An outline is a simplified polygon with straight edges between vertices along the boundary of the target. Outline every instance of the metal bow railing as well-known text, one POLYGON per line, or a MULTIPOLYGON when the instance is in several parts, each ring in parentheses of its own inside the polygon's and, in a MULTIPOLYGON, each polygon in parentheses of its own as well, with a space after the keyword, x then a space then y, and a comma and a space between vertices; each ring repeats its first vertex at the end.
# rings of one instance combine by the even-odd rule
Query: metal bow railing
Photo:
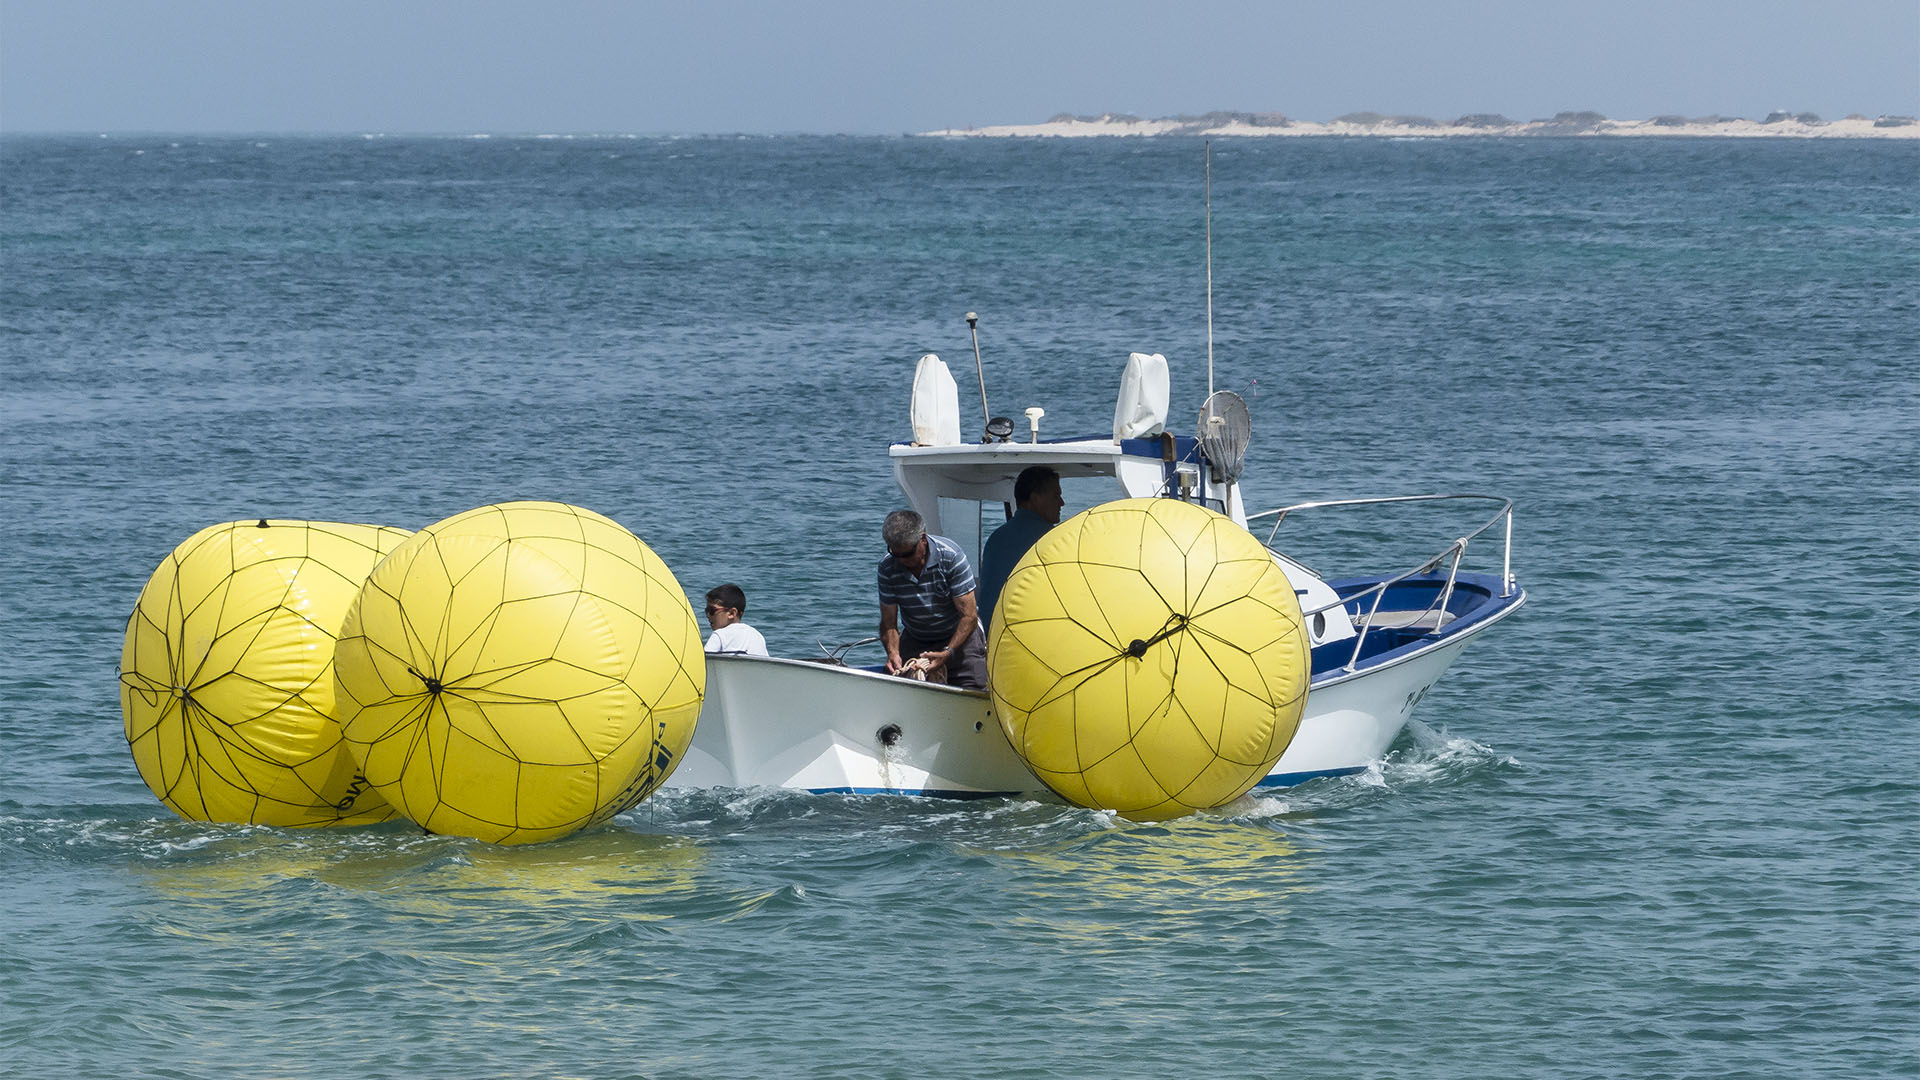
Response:
POLYGON ((1516 586, 1511 569, 1512 529, 1512 501, 1503 497, 1477 494, 1433 494, 1421 495, 1332 500, 1305 502, 1248 516, 1250 530, 1254 522, 1271 517, 1274 522, 1263 544, 1279 553, 1272 545, 1282 523, 1294 512, 1327 508, 1465 500, 1478 500, 1498 503, 1500 508, 1484 525, 1456 539, 1420 565, 1377 583, 1360 592, 1303 612, 1305 617, 1372 597, 1345 670, 1353 672, 1379 611, 1380 603, 1390 588, 1410 578, 1430 573, 1444 565, 1448 567, 1446 584, 1434 603, 1415 618, 1420 619, 1435 611, 1435 630, 1443 622, 1469 544, 1500 525, 1503 530, 1501 598, 1511 597, 1516 586))

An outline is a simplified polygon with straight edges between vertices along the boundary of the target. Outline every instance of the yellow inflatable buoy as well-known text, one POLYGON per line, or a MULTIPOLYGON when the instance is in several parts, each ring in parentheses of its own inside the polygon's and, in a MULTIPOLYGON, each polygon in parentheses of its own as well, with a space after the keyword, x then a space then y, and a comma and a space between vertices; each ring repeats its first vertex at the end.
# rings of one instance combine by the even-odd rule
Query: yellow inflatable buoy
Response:
POLYGON ((379 564, 354 602, 342 627, 335 674, 343 727, 351 751, 376 789, 405 816, 430 831, 512 844, 556 838, 619 813, 653 792, 674 768, 689 744, 705 690, 704 651, 692 610, 673 574, 645 544, 618 523, 587 510, 553 502, 517 502, 478 508, 424 528, 379 564))
POLYGON ((1246 793, 1272 768, 1291 740, 1304 708, 1310 675, 1309 645, 1296 595, 1280 567, 1257 539, 1224 515, 1176 499, 1131 499, 1095 506, 1052 529, 1015 565, 992 617, 988 664, 994 709, 1014 750, 1045 785, 1076 805, 1114 810, 1129 818, 1155 821, 1221 805, 1246 793))
POLYGON ((369 822, 389 819, 395 812, 366 783, 343 742, 334 709, 332 669, 336 632, 358 590, 379 560, 410 534, 404 530, 370 525, 264 519, 208 526, 181 544, 159 565, 140 594, 126 630, 119 676, 125 732, 142 779, 169 808, 191 820, 290 826, 369 822))

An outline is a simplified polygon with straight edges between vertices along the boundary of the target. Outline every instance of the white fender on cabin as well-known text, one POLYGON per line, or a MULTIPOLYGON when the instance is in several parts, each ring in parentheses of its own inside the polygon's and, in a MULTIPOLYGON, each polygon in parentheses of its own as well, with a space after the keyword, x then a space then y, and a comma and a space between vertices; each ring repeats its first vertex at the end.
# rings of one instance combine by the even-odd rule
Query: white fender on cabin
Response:
POLYGON ((961 442, 959 422, 957 385, 945 363, 936 354, 928 353, 919 358, 914 377, 910 409, 914 443, 918 445, 956 445, 961 442))
POLYGON ((1114 420, 1114 441, 1152 436, 1164 432, 1169 405, 1169 378, 1167 361, 1163 354, 1144 354, 1136 352, 1130 354, 1121 384, 1114 420))

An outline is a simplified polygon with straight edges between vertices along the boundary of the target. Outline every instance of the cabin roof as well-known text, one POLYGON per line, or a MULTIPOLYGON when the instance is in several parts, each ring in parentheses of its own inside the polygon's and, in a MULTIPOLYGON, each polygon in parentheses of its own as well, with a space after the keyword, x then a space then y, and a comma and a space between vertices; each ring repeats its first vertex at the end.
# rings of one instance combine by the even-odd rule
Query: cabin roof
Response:
MULTIPOLYGON (((930 472, 975 483, 1010 481, 1021 471, 1035 465, 1049 465, 1066 476, 1113 476, 1121 460, 1165 462, 1164 436, 1116 441, 1104 436, 1084 436, 1028 442, 1000 442, 928 446, 899 442, 888 450, 898 469, 930 472)), ((1174 460, 1189 461, 1198 458, 1197 442, 1193 437, 1173 436, 1174 460)))

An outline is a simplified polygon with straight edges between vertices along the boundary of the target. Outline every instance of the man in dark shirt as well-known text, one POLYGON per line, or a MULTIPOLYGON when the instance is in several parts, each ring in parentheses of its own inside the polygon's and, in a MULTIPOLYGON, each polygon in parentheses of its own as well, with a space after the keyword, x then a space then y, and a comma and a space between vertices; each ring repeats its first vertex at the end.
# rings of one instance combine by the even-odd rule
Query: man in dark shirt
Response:
POLYGON ((1015 512, 988 540, 982 552, 982 564, 979 576, 979 609, 982 624, 990 625, 997 600, 1011 572, 1022 556, 1059 521, 1064 503, 1058 473, 1049 466, 1030 466, 1017 476, 1014 489, 1015 512))

